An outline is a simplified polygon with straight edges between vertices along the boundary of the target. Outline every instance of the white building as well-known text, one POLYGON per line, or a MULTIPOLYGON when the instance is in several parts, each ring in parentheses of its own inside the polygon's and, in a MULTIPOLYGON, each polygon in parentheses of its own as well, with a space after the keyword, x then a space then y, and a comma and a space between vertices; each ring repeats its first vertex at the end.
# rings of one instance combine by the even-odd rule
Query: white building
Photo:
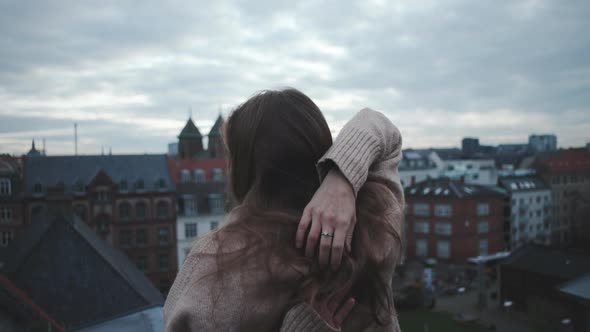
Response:
POLYGON ((430 152, 429 154, 416 152, 417 151, 408 150, 403 152, 403 157, 399 167, 399 173, 402 185, 405 186, 410 186, 416 183, 432 178, 438 178, 442 168, 442 162, 435 152, 430 152))
POLYGON ((441 175, 453 179, 463 179, 465 183, 470 184, 489 186, 490 185, 496 185, 498 180, 498 174, 495 165, 495 161, 492 159, 458 159, 454 160, 444 160, 445 165, 441 175))
POLYGON ((500 185, 509 192, 511 200, 510 248, 513 250, 527 243, 533 242, 544 244, 550 244, 551 238, 551 221, 552 201, 551 192, 542 179, 532 176, 525 177, 512 177, 499 179, 500 185))
POLYGON ((198 214, 195 212, 184 213, 183 215, 178 214, 177 221, 177 248, 178 266, 181 267, 192 246, 192 244, 197 238, 206 234, 220 227, 225 221, 226 215, 223 209, 223 197, 219 197, 222 199, 214 198, 213 199, 221 202, 221 209, 209 214, 198 214))

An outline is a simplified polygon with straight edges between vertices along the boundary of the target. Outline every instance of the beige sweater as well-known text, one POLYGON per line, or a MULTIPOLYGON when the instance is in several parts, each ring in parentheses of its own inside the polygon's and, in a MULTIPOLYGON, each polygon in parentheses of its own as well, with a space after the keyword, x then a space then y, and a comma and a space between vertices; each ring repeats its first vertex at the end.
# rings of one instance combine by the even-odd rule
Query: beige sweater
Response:
MULTIPOLYGON (((215 268, 214 255, 217 250, 217 244, 211 234, 198 239, 193 246, 174 283, 166 300, 164 311, 164 321, 165 331, 280 331, 286 332, 309 331, 336 331, 324 322, 310 306, 303 303, 289 309, 289 302, 294 296, 295 287, 279 292, 267 292, 269 281, 266 274, 256 272, 256 267, 250 268, 248 278, 237 274, 225 274, 220 278, 206 277, 215 268)), ((402 189, 397 169, 401 156, 401 137, 397 128, 382 114, 369 109, 363 109, 344 127, 332 146, 318 164, 318 171, 322 179, 327 173, 326 160, 335 163, 353 186, 356 194, 368 177, 377 178, 386 182, 396 198, 396 211, 402 211, 404 202, 402 189)), ((396 316, 390 326, 384 327, 379 326, 355 308, 343 323, 342 331, 400 331, 396 316)), ((281 278, 296 281, 300 276, 300 271, 282 271, 281 278)), ((382 271, 383 275, 391 281, 396 262, 391 254, 391 264, 387 271, 382 271)), ((395 222, 401 233, 402 216, 401 212, 395 222)), ((225 235, 222 227, 216 233, 220 236, 225 235)), ((240 248, 239 241, 235 241, 235 247, 240 248)), ((236 248, 222 248, 231 250, 236 248)), ((232 214, 229 217, 231 223, 232 214)))

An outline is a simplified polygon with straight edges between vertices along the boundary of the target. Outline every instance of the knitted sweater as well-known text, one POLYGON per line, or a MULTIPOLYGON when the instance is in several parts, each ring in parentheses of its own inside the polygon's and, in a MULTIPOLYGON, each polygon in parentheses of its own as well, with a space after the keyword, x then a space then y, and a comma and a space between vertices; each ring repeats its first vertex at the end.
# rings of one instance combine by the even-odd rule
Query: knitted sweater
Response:
MULTIPOLYGON (((300 280, 301 270, 287 269, 280 271, 280 277, 287 285, 291 280, 294 287, 278 291, 269 289, 271 282, 266 273, 257 270, 256 266, 248 267, 248 276, 237 273, 226 273, 221 276, 211 277, 211 271, 215 271, 215 257, 218 247, 214 237, 210 234, 197 239, 178 274, 167 298, 164 309, 164 331, 256 331, 309 332, 339 331, 329 326, 306 302, 294 306, 290 303, 297 288, 296 281, 300 280)), ((401 156, 401 136, 397 128, 382 114, 369 109, 363 109, 343 128, 332 146, 318 163, 318 172, 322 179, 327 174, 329 162, 336 165, 352 185, 356 194, 368 178, 375 179, 385 183, 392 192, 396 201, 392 203, 395 217, 394 225, 401 235, 404 199, 397 169, 401 156)), ((397 316, 393 317, 392 324, 384 327, 377 324, 356 305, 343 324, 341 331, 399 331, 397 316)), ((381 271, 384 278, 392 279, 397 255, 388 255, 391 263, 386 271, 381 271)), ((224 253, 241 248, 240 240, 230 242, 234 248, 222 248, 224 253)), ((216 233, 217 237, 226 235, 222 226, 216 233)), ((230 213, 228 222, 232 222, 234 216, 230 213)))

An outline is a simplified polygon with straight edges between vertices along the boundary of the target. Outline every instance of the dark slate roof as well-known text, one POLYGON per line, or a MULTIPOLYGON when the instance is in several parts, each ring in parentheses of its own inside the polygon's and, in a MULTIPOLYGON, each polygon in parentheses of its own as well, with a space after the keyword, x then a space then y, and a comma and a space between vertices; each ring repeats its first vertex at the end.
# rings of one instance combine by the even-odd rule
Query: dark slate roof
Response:
POLYGON ((123 332, 158 332, 163 331, 163 308, 160 306, 155 306, 146 308, 110 319, 76 330, 76 332, 115 332, 119 331, 123 332))
POLYGON ((524 176, 522 177, 511 177, 501 178, 499 181, 500 185, 505 189, 510 192, 518 192, 533 191, 549 189, 545 183, 541 178, 532 176, 524 176))
POLYGON ((165 185, 165 191, 173 191, 173 185, 168 172, 166 155, 149 155, 100 155, 78 156, 50 156, 35 158, 27 158, 25 162, 25 195, 32 195, 36 183, 40 183, 44 188, 56 186, 59 182, 63 182, 66 194, 74 192, 76 183, 79 182, 84 186, 88 185, 101 170, 105 171, 116 184, 127 180, 129 191, 135 191, 134 183, 143 179, 145 191, 155 191, 157 180, 162 179, 165 185))
POLYGON ((202 136, 200 132, 196 126, 195 125, 191 118, 190 117, 185 126, 179 135, 178 138, 202 138, 202 136))
POLYGON ((419 182, 411 186, 405 187, 405 193, 407 196, 418 197, 430 197, 453 198, 461 198, 491 196, 504 196, 505 192, 503 189, 495 186, 483 186, 463 183, 459 180, 454 180, 447 177, 440 177, 442 178, 429 179, 419 182))
POLYGON ((569 282, 564 283, 558 287, 559 291, 563 294, 569 296, 588 302, 590 302, 590 272, 580 277, 569 282))
POLYGON ((3 257, 3 267, 0 272, 6 275, 21 289, 58 321, 70 326, 78 326, 151 305, 163 305, 163 297, 143 273, 123 254, 101 239, 83 222, 77 218, 72 220, 61 216, 52 218, 42 217, 34 220, 11 245, 3 257))
POLYGON ((514 252, 504 260, 503 265, 520 270, 552 277, 566 281, 572 280, 590 272, 590 255, 582 251, 571 249, 565 249, 543 246, 541 245, 531 244, 522 247, 514 252))
POLYGON ((31 322, 37 320, 48 322, 56 331, 64 331, 63 326, 57 322, 40 307, 36 304, 21 290, 16 287, 12 282, 2 275, 0 275, 0 312, 9 315, 14 320, 18 322, 31 322))
POLYGON ((224 120, 220 114, 216 120, 216 121, 210 131, 208 136, 211 137, 219 137, 221 134, 221 128, 223 124, 224 120))

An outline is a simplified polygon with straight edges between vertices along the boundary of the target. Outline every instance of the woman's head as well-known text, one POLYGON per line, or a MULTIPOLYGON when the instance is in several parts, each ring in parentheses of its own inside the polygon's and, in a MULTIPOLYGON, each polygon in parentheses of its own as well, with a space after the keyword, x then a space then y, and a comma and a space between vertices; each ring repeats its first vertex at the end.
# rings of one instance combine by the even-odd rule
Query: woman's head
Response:
POLYGON ((303 209, 319 185, 315 164, 333 143, 329 128, 319 109, 310 98, 294 88, 276 91, 264 91, 256 94, 232 112, 225 125, 224 136, 229 159, 230 171, 230 189, 238 203, 242 203, 246 198, 255 200, 261 205, 274 208, 295 209, 303 209))

